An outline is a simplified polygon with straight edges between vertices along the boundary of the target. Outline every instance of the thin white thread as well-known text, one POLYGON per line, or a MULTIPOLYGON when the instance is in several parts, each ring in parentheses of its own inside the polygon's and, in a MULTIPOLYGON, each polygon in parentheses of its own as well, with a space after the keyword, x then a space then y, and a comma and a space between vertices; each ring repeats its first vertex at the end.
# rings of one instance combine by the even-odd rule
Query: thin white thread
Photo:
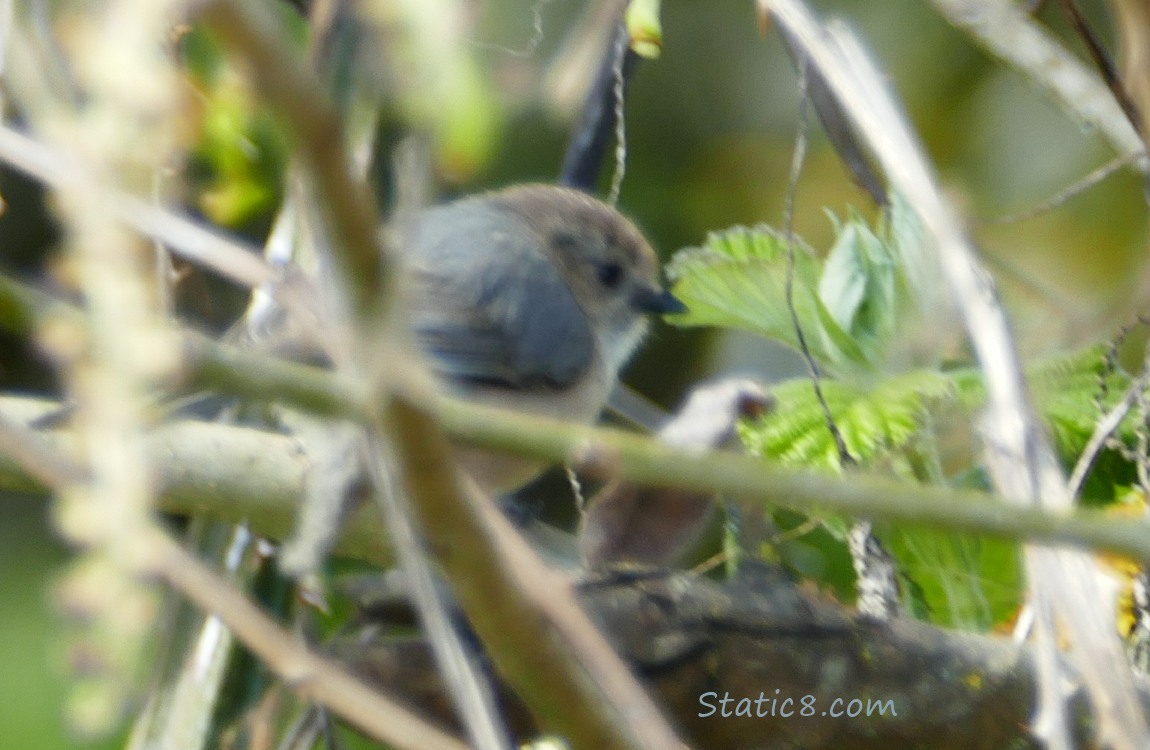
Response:
POLYGON ((1058 208, 1073 198, 1098 184, 1122 168, 1138 161, 1143 156, 1139 154, 1129 154, 1117 158, 1092 171, 1087 175, 1038 204, 1022 211, 1007 215, 983 219, 980 223, 987 225, 997 225, 1018 223, 1041 216, 1058 208))
POLYGON ((470 42, 477 47, 497 51, 513 56, 525 58, 533 55, 538 49, 544 38, 543 17, 543 9, 555 0, 536 0, 532 7, 532 36, 522 48, 517 49, 502 45, 479 41, 470 42))
POLYGON ((568 482, 575 499, 577 509, 581 517, 585 517, 586 513, 586 500, 581 483, 574 469, 568 466, 565 469, 568 482))
POLYGON ((626 132, 624 114, 625 94, 624 62, 628 44, 628 34, 624 28, 620 28, 614 52, 615 56, 613 69, 614 79, 614 107, 616 146, 615 153, 615 168, 607 202, 611 207, 617 204, 625 174, 627 153, 626 132))

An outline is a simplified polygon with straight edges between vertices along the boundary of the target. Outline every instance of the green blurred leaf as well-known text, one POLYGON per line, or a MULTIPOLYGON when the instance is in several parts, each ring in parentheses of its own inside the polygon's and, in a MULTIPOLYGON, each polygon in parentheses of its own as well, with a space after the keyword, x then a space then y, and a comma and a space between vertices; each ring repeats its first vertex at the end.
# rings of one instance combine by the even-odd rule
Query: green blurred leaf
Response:
POLYGON ((898 294, 900 273, 895 258, 885 243, 852 211, 848 221, 840 226, 836 220, 837 237, 824 266, 818 286, 818 295, 839 326, 848 332, 866 353, 869 361, 876 362, 896 329, 899 311, 903 306, 898 294))
MULTIPOLYGON (((1026 378, 1035 407, 1049 430, 1065 467, 1068 471, 1077 460, 1103 414, 1115 406, 1131 383, 1129 374, 1106 366, 1107 344, 1095 344, 1073 352, 1057 355, 1027 367, 1026 378)), ((1104 451, 1095 467, 1094 476, 1086 494, 1109 499, 1113 497, 1113 485, 1132 481, 1132 467, 1113 450, 1104 451)), ((965 409, 973 411, 985 405, 986 391, 981 371, 975 368, 964 368, 950 374, 958 390, 960 402, 965 409)), ((1128 445, 1133 445, 1138 416, 1131 412, 1114 435, 1128 445)))
POLYGON ((498 145, 503 113, 499 92, 479 62, 474 45, 465 34, 464 9, 456 3, 424 0, 407 0, 397 3, 368 3, 362 7, 364 21, 377 27, 375 32, 391 42, 382 51, 384 66, 380 72, 388 78, 388 89, 405 125, 430 135, 437 169, 445 177, 458 182, 469 179, 492 158, 498 145))
POLYGON ((895 528, 880 532, 881 538, 898 562, 900 571, 916 589, 926 607, 929 620, 936 624, 967 630, 986 631, 1011 619, 1021 604, 1021 580, 1017 545, 1009 541, 938 531, 919 527, 895 528))
POLYGON ((432 131, 439 164, 445 173, 456 179, 463 179, 471 176, 490 160, 498 143, 502 124, 497 95, 474 61, 469 58, 459 62, 459 67, 443 84, 442 96, 424 103, 430 106, 432 131))
POLYGON ((662 49, 663 37, 660 19, 660 0, 630 0, 625 13, 625 22, 629 37, 631 49, 643 58, 654 59, 659 57, 662 49))
MULTIPOLYGON (((191 151, 190 175, 197 205, 209 219, 222 226, 239 227, 270 213, 280 201, 287 147, 271 113, 265 110, 247 84, 246 79, 229 60, 214 36, 203 28, 193 26, 179 37, 179 55, 190 84, 195 90, 194 102, 198 107, 196 141, 191 151)), ((298 14, 287 9, 278 11, 303 47, 307 31, 298 14)))

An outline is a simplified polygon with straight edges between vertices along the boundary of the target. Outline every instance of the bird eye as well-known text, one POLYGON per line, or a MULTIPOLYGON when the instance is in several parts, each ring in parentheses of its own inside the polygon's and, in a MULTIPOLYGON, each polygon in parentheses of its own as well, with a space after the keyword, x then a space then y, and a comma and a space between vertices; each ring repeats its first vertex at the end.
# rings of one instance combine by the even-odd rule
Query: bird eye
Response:
POLYGON ((609 289, 615 289, 623 279, 624 273, 622 266, 617 263, 604 263, 598 267, 598 278, 601 284, 609 289))

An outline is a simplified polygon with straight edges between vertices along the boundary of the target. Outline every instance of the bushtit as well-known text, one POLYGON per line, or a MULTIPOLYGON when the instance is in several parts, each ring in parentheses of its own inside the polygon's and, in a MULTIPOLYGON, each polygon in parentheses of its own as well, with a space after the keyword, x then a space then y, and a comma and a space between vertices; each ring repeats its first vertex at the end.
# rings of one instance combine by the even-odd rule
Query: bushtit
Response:
MULTIPOLYGON (((465 398, 522 411, 588 423, 600 413, 618 375, 646 332, 646 314, 684 312, 683 304, 659 285, 657 258, 637 228, 616 210, 583 192, 535 183, 488 193, 422 211, 401 228, 398 246, 408 272, 410 319, 419 343, 445 388, 465 398)), ((486 491, 506 491, 520 486, 540 470, 540 465, 479 451, 460 452, 466 470, 486 491)))

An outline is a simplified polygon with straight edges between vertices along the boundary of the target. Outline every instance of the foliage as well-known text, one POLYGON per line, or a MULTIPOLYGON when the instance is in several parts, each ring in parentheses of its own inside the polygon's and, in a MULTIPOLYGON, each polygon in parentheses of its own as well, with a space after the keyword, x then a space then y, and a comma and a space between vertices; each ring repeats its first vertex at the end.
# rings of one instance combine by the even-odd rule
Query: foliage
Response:
POLYGON ((199 106, 197 139, 192 155, 192 173, 199 185, 196 201, 199 209, 215 223, 230 227, 237 227, 272 211, 282 198, 281 184, 283 168, 286 161, 286 145, 277 130, 270 114, 260 106, 251 90, 233 67, 227 64, 222 52, 205 30, 198 28, 188 31, 181 40, 182 57, 189 70, 189 82, 195 87, 199 106))
MULTIPOLYGON (((777 405, 771 412, 741 425, 740 437, 750 453, 785 465, 833 472, 880 471, 909 481, 957 486, 980 471, 970 439, 986 394, 979 370, 970 366, 942 368, 937 350, 917 353, 927 364, 906 370, 905 342, 924 315, 937 307, 934 273, 924 258, 931 256, 915 219, 897 197, 873 229, 853 210, 841 221, 832 216, 836 238, 823 261, 804 242, 769 227, 737 228, 709 235, 703 246, 680 251, 669 268, 674 293, 686 303, 690 312, 669 319, 674 325, 737 328, 801 349, 795 322, 801 327, 810 358, 824 376, 820 381, 821 401, 810 378, 788 380, 773 387, 777 405), (855 467, 847 465, 827 425, 832 420, 855 467), (787 305, 788 276, 792 285, 793 309, 787 305)), ((1019 603, 1021 584, 1015 544, 948 532, 893 525, 875 530, 899 562, 909 608, 940 624, 986 629, 1008 622, 1019 603)), ((1066 464, 1071 467, 1093 431, 1101 410, 1114 403, 1130 379, 1109 364, 1108 347, 1098 345, 1033 366, 1028 373, 1032 394, 1066 464)), ((1115 486, 1130 481, 1130 467, 1112 452, 1105 455, 1088 489, 1103 499, 1113 498, 1115 486)), ((846 519, 822 518, 824 555, 843 558, 825 545, 845 545, 846 519)), ((1132 440, 1129 419, 1120 436, 1132 440)), ((802 568, 811 569, 808 548, 802 568)))

